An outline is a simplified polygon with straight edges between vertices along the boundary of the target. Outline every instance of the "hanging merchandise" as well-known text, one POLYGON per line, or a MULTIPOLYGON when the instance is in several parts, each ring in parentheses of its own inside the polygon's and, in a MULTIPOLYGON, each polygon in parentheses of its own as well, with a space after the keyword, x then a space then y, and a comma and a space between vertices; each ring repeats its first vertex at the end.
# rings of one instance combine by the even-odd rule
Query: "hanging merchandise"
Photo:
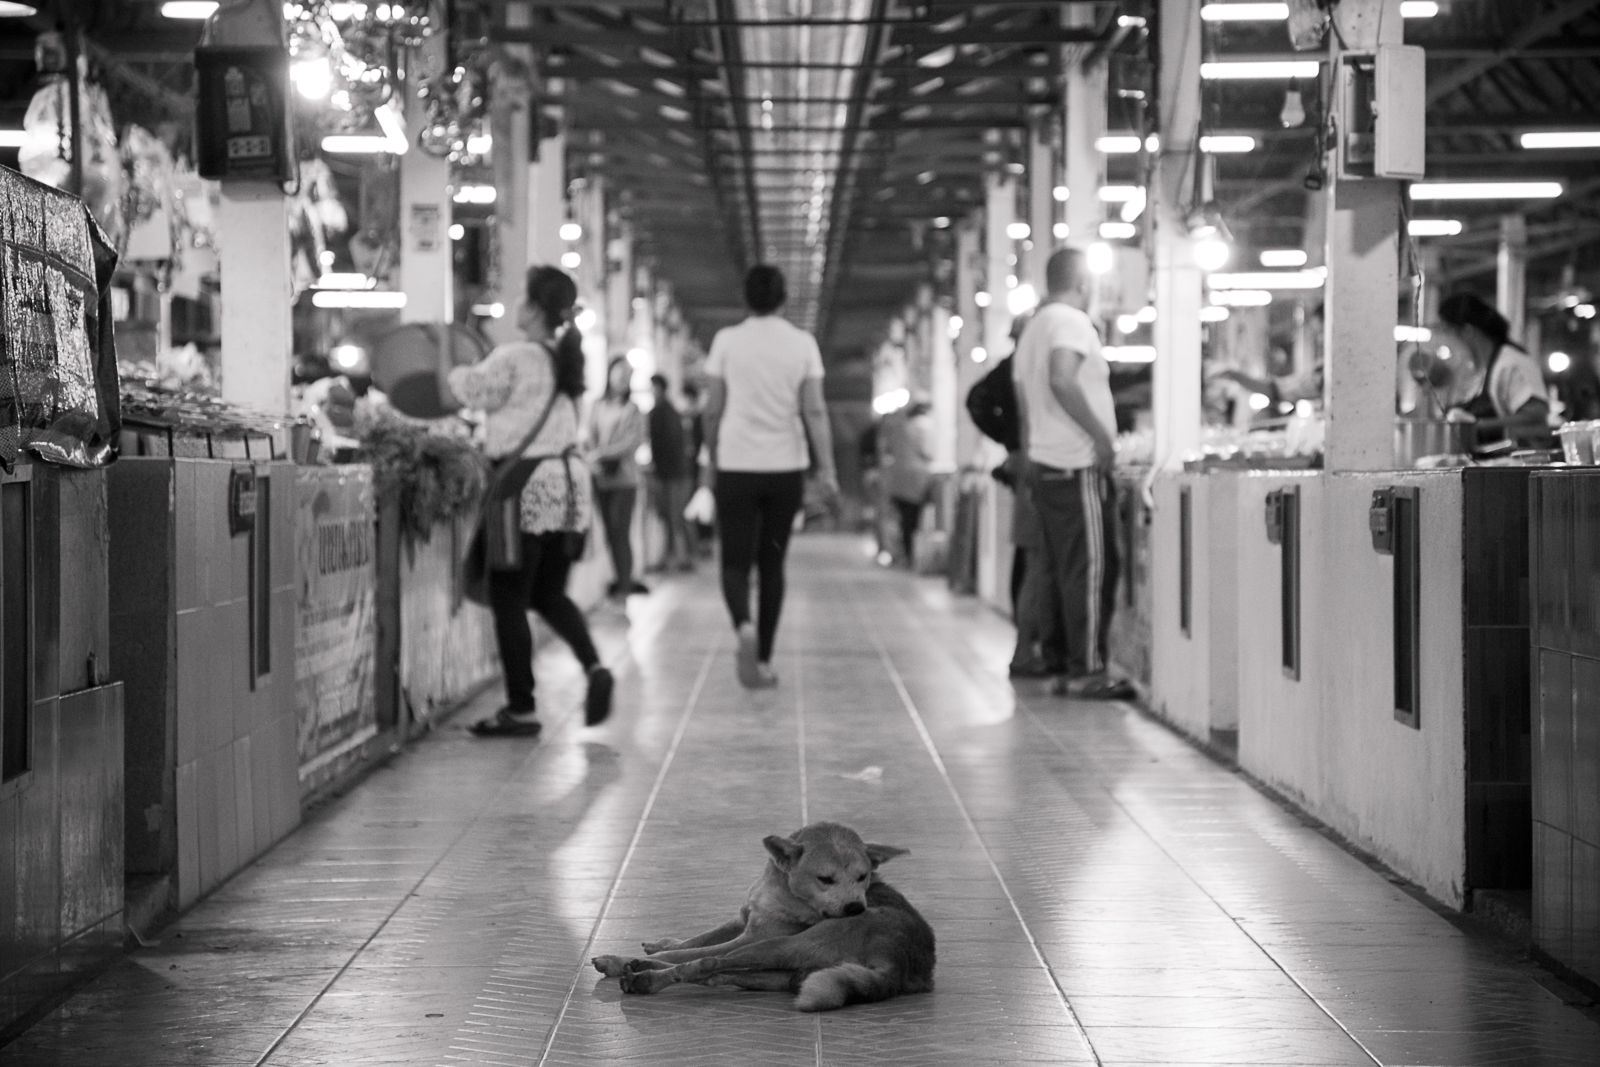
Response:
POLYGON ((30 102, 23 121, 24 143, 19 152, 19 167, 23 174, 54 187, 79 194, 116 246, 125 232, 122 215, 123 171, 109 100, 103 87, 90 79, 87 60, 81 54, 73 65, 61 34, 53 31, 41 34, 35 44, 35 61, 43 80, 30 102), (75 87, 67 72, 75 65, 78 112, 82 125, 81 148, 83 154, 82 189, 75 189, 72 160, 74 137, 72 95, 75 87))
POLYGON ((115 446, 121 426, 119 385, 109 288, 117 257, 101 228, 79 198, 0 166, 0 465, 9 471, 24 448, 51 462, 84 468, 105 465, 115 458, 115 446))

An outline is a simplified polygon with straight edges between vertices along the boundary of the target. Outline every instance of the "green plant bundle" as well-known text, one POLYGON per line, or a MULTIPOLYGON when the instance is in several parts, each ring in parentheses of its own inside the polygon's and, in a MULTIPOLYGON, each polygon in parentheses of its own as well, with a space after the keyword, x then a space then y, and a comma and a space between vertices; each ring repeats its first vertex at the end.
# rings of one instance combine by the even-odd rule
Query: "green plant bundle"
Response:
POLYGON ((475 512, 480 505, 487 478, 487 461, 469 441, 431 431, 427 427, 386 419, 373 426, 365 436, 357 458, 373 467, 375 493, 380 503, 394 502, 398 507, 404 537, 409 543, 427 542, 436 527, 475 512))

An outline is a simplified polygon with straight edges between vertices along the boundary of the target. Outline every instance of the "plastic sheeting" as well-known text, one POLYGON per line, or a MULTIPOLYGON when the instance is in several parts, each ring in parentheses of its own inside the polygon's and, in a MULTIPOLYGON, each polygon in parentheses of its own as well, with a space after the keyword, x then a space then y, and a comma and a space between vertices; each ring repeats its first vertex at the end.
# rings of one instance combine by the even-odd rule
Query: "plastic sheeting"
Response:
POLYGON ((103 466, 115 458, 115 447, 121 423, 119 385, 109 294, 116 257, 105 235, 80 199, 0 166, 0 465, 9 471, 24 448, 50 462, 84 468, 103 466))

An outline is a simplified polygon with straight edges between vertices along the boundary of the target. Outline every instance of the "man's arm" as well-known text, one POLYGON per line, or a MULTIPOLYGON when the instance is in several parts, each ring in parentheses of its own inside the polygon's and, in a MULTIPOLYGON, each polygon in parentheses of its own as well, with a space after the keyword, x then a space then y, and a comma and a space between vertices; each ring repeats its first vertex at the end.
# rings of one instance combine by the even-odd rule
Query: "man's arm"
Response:
POLYGON ((704 445, 707 453, 707 459, 702 475, 702 485, 714 488, 717 465, 717 446, 721 418, 725 410, 726 396, 726 383, 721 377, 710 377, 708 381, 705 403, 701 413, 704 445))
POLYGON ((837 491, 837 479, 829 420, 823 396, 822 378, 808 377, 802 383, 800 395, 800 411, 807 430, 818 469, 816 474, 825 486, 837 491))
POLYGON ((1079 351, 1064 347, 1054 347, 1049 354, 1050 367, 1049 380, 1052 392, 1065 411, 1093 440, 1097 468, 1109 470, 1115 458, 1115 443, 1109 431, 1100 423, 1081 387, 1079 375, 1085 356, 1079 351))

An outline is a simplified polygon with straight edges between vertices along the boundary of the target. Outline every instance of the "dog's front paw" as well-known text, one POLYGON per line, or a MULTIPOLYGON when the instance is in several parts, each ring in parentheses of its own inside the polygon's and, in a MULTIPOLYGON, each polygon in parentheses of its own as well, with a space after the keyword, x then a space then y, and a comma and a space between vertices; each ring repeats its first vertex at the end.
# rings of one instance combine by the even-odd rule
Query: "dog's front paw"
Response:
POLYGON ((664 972, 647 969, 635 968, 630 965, 620 977, 620 986, 623 993, 643 995, 655 993, 667 983, 661 981, 659 976, 664 972))
POLYGON ((607 977, 619 977, 624 974, 629 958, 615 955, 600 955, 592 958, 592 964, 598 972, 607 977))
POLYGON ((684 940, 673 938, 663 938, 658 940, 642 942, 643 951, 647 954, 653 954, 678 948, 682 946, 684 940))

